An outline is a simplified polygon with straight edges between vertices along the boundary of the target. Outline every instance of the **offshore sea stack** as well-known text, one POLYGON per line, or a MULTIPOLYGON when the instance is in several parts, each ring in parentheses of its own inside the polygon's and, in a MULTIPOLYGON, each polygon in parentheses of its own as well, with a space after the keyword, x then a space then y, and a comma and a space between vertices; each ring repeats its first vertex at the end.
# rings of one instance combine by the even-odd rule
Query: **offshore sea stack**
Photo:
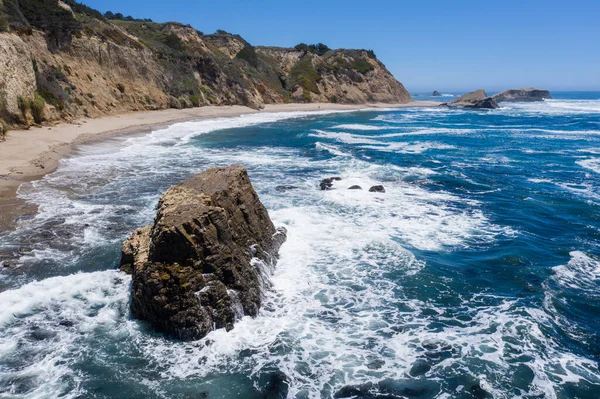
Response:
POLYGON ((132 274, 132 291, 131 310, 134 317, 149 321, 156 329, 182 341, 200 339, 213 329, 232 329, 235 321, 245 315, 256 316, 260 307, 263 293, 269 286, 269 276, 276 263, 279 249, 286 238, 285 228, 276 229, 252 186, 246 169, 240 164, 222 168, 211 168, 167 190, 159 200, 158 210, 153 224, 137 230, 123 243, 121 269, 132 274))
POLYGON ((454 107, 472 108, 489 109, 494 109, 499 108, 498 104, 494 98, 488 96, 484 90, 480 89, 473 92, 468 93, 460 97, 451 103, 447 103, 441 104, 441 106, 454 107))
POLYGON ((507 90, 497 94, 496 94, 491 97, 499 103, 502 102, 531 102, 542 101, 546 99, 552 99, 552 96, 548 90, 542 90, 534 88, 522 88, 516 89, 507 90))

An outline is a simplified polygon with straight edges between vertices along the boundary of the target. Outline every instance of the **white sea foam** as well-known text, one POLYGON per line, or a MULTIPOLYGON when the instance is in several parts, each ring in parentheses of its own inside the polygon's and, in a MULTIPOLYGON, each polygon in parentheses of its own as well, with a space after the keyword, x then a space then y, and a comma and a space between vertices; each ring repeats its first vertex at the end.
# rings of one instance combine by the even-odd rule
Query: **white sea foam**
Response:
POLYGON ((337 125, 331 128, 336 129, 348 130, 369 131, 373 131, 389 129, 389 127, 383 126, 370 125, 362 124, 340 124, 342 125, 337 125))
POLYGON ((313 133, 308 135, 312 137, 334 139, 340 143, 351 144, 381 144, 381 142, 372 138, 360 135, 353 134, 340 132, 330 132, 316 129, 313 133))
POLYGON ((592 257, 581 251, 573 251, 569 253, 571 258, 566 265, 557 266, 553 268, 555 274, 554 279, 563 287, 574 289, 581 289, 595 292, 600 284, 600 260, 592 257))
POLYGON ((579 160, 581 161, 576 161, 577 164, 596 173, 600 173, 600 158, 589 158, 591 159, 579 160))
POLYGON ((594 114, 600 114, 600 100, 563 100, 553 99, 540 102, 534 102, 528 103, 524 102, 512 103, 502 103, 499 111, 511 116, 521 117, 528 114, 549 115, 571 115, 594 114))
POLYGON ((533 183, 552 183, 554 182, 550 179, 542 178, 528 178, 527 180, 533 183))
MULTIPOLYGON (((389 142, 384 140, 387 138, 406 136, 423 133, 395 133, 379 135, 363 135, 340 132, 327 131, 316 129, 308 136, 326 139, 332 139, 340 143, 347 144, 369 144, 361 146, 361 148, 388 152, 411 153, 421 153, 433 149, 452 149, 456 147, 450 145, 434 142, 389 142)), ((323 143, 317 143, 320 145, 323 143)))
POLYGON ((124 317, 128 312, 127 307, 129 295, 129 276, 116 271, 108 271, 93 273, 82 273, 64 277, 55 277, 28 284, 17 289, 0 292, 0 326, 3 332, 0 336, 0 358, 3 362, 14 357, 24 365, 12 371, 4 370, 0 379, 0 385, 12 392, 19 392, 23 384, 35 387, 26 393, 10 397, 45 398, 61 397, 68 398, 80 397, 86 393, 77 387, 77 373, 71 368, 88 349, 89 339, 99 333, 109 335, 104 339, 113 340, 121 340, 120 331, 125 322, 124 317))
POLYGON ((377 151, 392 152, 412 154, 419 154, 432 149, 441 150, 455 149, 456 147, 449 145, 441 143, 433 142, 415 142, 411 143, 407 142, 394 142, 390 143, 386 143, 382 146, 361 146, 361 148, 379 150, 377 151))

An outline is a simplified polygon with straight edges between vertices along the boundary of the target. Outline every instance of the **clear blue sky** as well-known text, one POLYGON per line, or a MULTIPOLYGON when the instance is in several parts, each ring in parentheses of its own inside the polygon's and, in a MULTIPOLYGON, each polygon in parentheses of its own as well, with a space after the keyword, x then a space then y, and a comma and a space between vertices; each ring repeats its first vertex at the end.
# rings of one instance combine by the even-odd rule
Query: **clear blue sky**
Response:
POLYGON ((480 88, 492 91, 514 87, 532 86, 557 90, 600 90, 600 0, 575 0, 567 1, 545 0, 391 0, 371 1, 305 0, 298 2, 279 0, 252 1, 242 0, 202 1, 198 0, 82 0, 86 4, 103 12, 108 10, 140 18, 150 18, 158 22, 175 21, 189 24, 208 34, 218 29, 240 34, 253 45, 293 46, 299 42, 313 43, 322 42, 333 48, 372 48, 388 68, 410 91, 463 91, 480 88))

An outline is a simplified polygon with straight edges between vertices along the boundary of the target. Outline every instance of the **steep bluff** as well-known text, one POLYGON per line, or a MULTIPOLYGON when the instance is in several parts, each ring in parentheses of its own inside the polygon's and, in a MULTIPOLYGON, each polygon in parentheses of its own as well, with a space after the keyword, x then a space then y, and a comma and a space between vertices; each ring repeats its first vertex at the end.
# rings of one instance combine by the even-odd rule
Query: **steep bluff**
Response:
POLYGON ((33 123, 35 119, 31 105, 36 98, 40 100, 44 120, 69 120, 84 116, 92 117, 138 110, 236 104, 259 108, 264 104, 294 102, 333 102, 344 103, 389 102, 403 103, 411 101, 410 95, 375 56, 373 52, 364 50, 331 50, 327 48, 302 45, 291 48, 255 47, 239 36, 222 31, 206 35, 189 26, 176 23, 159 24, 148 20, 108 20, 99 12, 70 0, 63 2, 56 0, 0 0, 0 115, 10 123, 24 125, 33 123))
POLYGON ((287 236, 284 228, 276 229, 251 184, 246 169, 240 165, 232 165, 226 168, 211 168, 167 190, 160 199, 154 224, 137 230, 123 243, 121 269, 132 274, 132 293, 131 310, 134 317, 148 321, 159 330, 179 339, 186 340, 199 339, 215 328, 231 329, 236 319, 244 315, 255 316, 260 308, 263 293, 269 284, 270 269, 275 266, 278 251, 287 236))

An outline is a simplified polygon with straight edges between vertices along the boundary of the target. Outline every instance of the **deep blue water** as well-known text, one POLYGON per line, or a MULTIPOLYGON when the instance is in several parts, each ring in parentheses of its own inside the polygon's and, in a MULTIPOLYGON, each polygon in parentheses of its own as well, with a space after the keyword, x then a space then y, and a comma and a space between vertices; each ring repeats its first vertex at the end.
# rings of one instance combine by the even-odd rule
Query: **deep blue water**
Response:
POLYGON ((179 124, 157 131, 83 146, 62 161, 57 171, 19 189, 20 197, 39 206, 38 213, 21 218, 16 230, 0 234, 0 251, 20 253, 20 259, 0 272, 0 398, 200 398, 329 398, 333 397, 390 398, 600 398, 600 93, 554 93, 554 100, 541 103, 507 104, 498 110, 482 111, 434 108, 330 113, 265 114, 179 124), (116 270, 122 240, 135 228, 152 222, 158 197, 167 187, 208 167, 236 162, 246 165, 254 185, 276 224, 286 226, 289 233, 260 316, 239 321, 233 331, 216 330, 200 342, 171 342, 128 315, 129 277, 116 270), (318 182, 327 176, 342 176, 331 191, 319 191, 318 182), (383 184, 386 193, 369 193, 369 186, 383 184), (280 185, 297 186, 297 190, 279 191, 280 185), (346 190, 357 183, 364 190, 346 190))

